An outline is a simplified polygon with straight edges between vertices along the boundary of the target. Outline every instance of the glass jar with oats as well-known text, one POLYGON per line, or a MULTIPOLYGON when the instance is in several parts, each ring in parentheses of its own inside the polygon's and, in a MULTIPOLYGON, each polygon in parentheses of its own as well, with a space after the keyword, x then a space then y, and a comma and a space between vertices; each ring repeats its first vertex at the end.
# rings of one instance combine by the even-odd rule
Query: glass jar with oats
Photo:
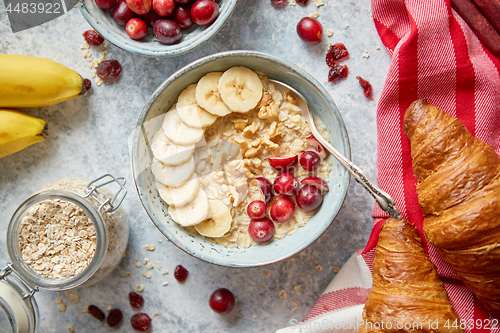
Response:
MULTIPOLYGON (((79 178, 63 178, 44 185, 30 197, 15 211, 7 230, 7 247, 11 262, 0 273, 0 304, 0 308, 13 313, 7 313, 5 318, 14 318, 13 323, 17 328, 11 328, 15 332, 35 332, 37 324, 38 310, 33 295, 40 288, 57 291, 70 289, 80 286, 93 284, 107 275, 116 267, 123 256, 128 242, 129 224, 120 205, 126 195, 125 179, 105 175, 92 181, 79 178)), ((3 314, 0 310, 0 332, 9 331, 9 321, 2 321, 3 314)))

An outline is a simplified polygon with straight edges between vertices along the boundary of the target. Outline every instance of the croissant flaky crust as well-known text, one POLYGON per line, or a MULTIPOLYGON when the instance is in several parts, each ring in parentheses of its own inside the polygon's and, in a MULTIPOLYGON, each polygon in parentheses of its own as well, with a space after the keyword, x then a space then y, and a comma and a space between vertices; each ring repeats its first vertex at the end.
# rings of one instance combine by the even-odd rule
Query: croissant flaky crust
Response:
POLYGON ((389 218, 384 224, 380 233, 373 265, 373 285, 363 312, 363 325, 360 333, 373 332, 451 332, 455 333, 463 331, 457 323, 459 319, 452 306, 434 265, 429 259, 422 245, 421 240, 414 227, 405 221, 389 218))
POLYGON ((417 179, 417 191, 419 203, 424 214, 424 232, 428 241, 435 245, 441 255, 458 273, 467 287, 475 294, 488 311, 500 315, 500 158, 490 146, 475 138, 459 120, 438 109, 424 100, 417 100, 410 105, 405 114, 404 129, 410 141, 414 172, 417 179))

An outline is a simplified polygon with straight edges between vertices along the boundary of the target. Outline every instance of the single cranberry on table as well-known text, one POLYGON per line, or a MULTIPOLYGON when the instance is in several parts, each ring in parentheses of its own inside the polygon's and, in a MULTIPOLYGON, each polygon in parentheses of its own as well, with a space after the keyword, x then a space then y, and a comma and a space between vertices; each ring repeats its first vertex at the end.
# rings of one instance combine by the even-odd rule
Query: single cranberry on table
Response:
POLYGON ((273 222, 269 219, 264 217, 259 219, 252 219, 249 224, 248 231, 250 236, 255 242, 260 243, 264 243, 270 241, 273 237, 275 233, 275 227, 273 222))
POLYGON ((113 8, 116 4, 116 0, 94 0, 97 6, 102 9, 105 10, 107 10, 113 8))
POLYGON ((283 172, 292 170, 296 165, 298 161, 298 155, 293 155, 295 156, 277 157, 270 157, 269 160, 270 165, 276 170, 280 172, 283 172))
POLYGON ((151 9, 147 14, 141 16, 141 18, 146 24, 149 28, 153 28, 156 21, 161 18, 154 10, 155 9, 151 9))
POLYGON ((105 315, 103 311, 101 309, 94 305, 90 305, 88 308, 88 313, 98 320, 103 321, 105 320, 105 315))
POLYGON ((158 19, 155 23, 153 30, 154 34, 158 41, 162 43, 167 45, 171 45, 177 42, 181 39, 182 35, 181 28, 178 23, 172 20, 166 19, 158 19))
POLYGON ((227 314, 231 312, 234 307, 235 303, 235 298, 231 291, 225 288, 216 289, 212 294, 209 299, 209 305, 212 310, 220 314, 227 314))
POLYGON ((303 17, 297 25, 297 32, 300 38, 305 42, 312 45, 319 43, 323 37, 323 28, 320 22, 314 18, 310 17, 303 17))
POLYGON ((144 301, 143 297, 135 292, 134 293, 133 291, 129 293, 129 302, 131 306, 135 309, 138 309, 142 307, 144 303, 144 301))
POLYGON ((308 171, 312 171, 316 170, 319 166, 321 161, 320 155, 317 152, 313 151, 305 151, 301 153, 300 158, 300 164, 304 169, 308 171))
POLYGON ((300 183, 303 185, 310 185, 318 187, 319 190, 320 188, 321 193, 324 194, 329 191, 329 188, 327 183, 322 179, 318 177, 312 176, 311 176, 304 178, 300 183))
POLYGON ((371 99, 372 97, 372 87, 370 83, 359 76, 356 76, 356 80, 357 78, 360 84, 363 89, 363 93, 366 98, 371 99))
POLYGON ((117 60, 105 60, 99 64, 96 70, 96 74, 102 79, 106 81, 107 80, 112 80, 119 76, 120 75, 122 71, 122 67, 121 66, 117 60))
POLYGON ((285 172, 278 175, 273 184, 273 190, 274 194, 286 196, 292 196, 296 194, 298 189, 299 184, 297 179, 292 173, 285 172))
POLYGON ((320 189, 318 187, 310 185, 305 185, 300 188, 297 194, 296 199, 297 205, 303 210, 309 212, 313 211, 320 207, 323 201, 323 196, 320 189))
POLYGON ((345 65, 337 65, 337 66, 330 68, 330 70, 328 76, 328 81, 331 82, 335 82, 345 78, 348 76, 348 67, 345 65))
POLYGON ((152 6, 155 12, 159 15, 163 17, 164 17, 168 16, 172 14, 175 8, 175 1, 173 0, 152 0, 152 6))
POLYGON ((349 56, 349 53, 347 49, 343 43, 338 43, 331 45, 327 53, 326 58, 326 62, 329 67, 335 67, 337 64, 337 62, 343 60, 349 56))
POLYGON ((174 277, 180 282, 184 282, 187 278, 189 273, 186 268, 185 268, 181 265, 177 265, 174 271, 174 277))
POLYGON ((190 11, 190 7, 186 5, 177 5, 174 10, 174 11, 172 15, 173 19, 178 23, 181 28, 186 28, 184 29, 191 27, 194 23, 193 19, 192 19, 190 11))
POLYGON ((311 147, 319 154, 322 159, 326 159, 328 155, 328 152, 320 142, 312 135, 311 135, 306 138, 306 141, 310 147, 311 147))
POLYGON ((255 200, 251 202, 250 202, 248 206, 247 207, 247 212, 248 216, 252 219, 257 219, 265 217, 267 211, 267 207, 265 202, 260 200, 255 200))
POLYGON ((265 199, 266 204, 270 202, 274 196, 273 192, 272 185, 266 178, 262 177, 256 177, 255 179, 265 199))
POLYGON ((191 8, 191 16, 194 22, 200 25, 209 25, 213 23, 217 18, 219 13, 219 9, 218 5, 215 1, 211 0, 197 0, 191 8))
POLYGON ((139 15, 144 15, 148 13, 151 10, 152 6, 152 0, 126 0, 127 4, 132 11, 139 15))
POLYGON ((284 222, 290 219, 293 215, 295 211, 295 205, 293 201, 287 197, 281 197, 275 201, 271 207, 270 211, 270 215, 273 221, 278 222, 284 222))
POLYGON ((131 10, 127 4, 126 0, 120 0, 115 8, 113 12, 113 18, 116 23, 121 26, 126 26, 127 22, 131 19, 138 16, 136 13, 131 10))
POLYGON ((130 320, 131 326, 136 330, 143 332, 145 332, 151 329, 151 320, 149 316, 147 314, 143 313, 137 313, 132 316, 130 320))
POLYGON ((106 320, 108 325, 111 327, 113 327, 117 326, 122 322, 123 316, 122 311, 118 309, 112 309, 108 314, 108 316, 106 320))
POLYGON ((105 40, 97 31, 93 30, 88 30, 84 32, 83 35, 84 38, 87 43, 93 46, 100 46, 104 41, 105 40))
POLYGON ((148 27, 147 25, 142 19, 138 18, 132 18, 127 22, 126 27, 126 31, 129 36, 130 37, 135 40, 137 40, 141 39, 145 36, 146 36, 148 31, 148 27))

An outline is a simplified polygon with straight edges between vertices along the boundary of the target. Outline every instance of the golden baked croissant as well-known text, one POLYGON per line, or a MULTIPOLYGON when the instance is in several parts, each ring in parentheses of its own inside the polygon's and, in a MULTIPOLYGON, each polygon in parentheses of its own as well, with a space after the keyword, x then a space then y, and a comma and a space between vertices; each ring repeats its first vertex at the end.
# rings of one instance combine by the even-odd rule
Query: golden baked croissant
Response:
POLYGON ((375 332, 464 332, 460 328, 459 319, 452 306, 434 265, 429 259, 422 245, 421 240, 414 227, 405 221, 389 218, 383 225, 380 233, 373 264, 373 285, 363 312, 363 325, 360 333, 375 332))
POLYGON ((414 172, 417 180, 417 188, 418 200, 424 214, 424 232, 428 241, 435 245, 440 254, 457 272, 462 278, 464 283, 477 297, 490 313, 500 314, 500 158, 490 146, 475 138, 459 120, 438 109, 424 100, 417 100, 410 105, 405 114, 404 129, 410 141, 414 172))

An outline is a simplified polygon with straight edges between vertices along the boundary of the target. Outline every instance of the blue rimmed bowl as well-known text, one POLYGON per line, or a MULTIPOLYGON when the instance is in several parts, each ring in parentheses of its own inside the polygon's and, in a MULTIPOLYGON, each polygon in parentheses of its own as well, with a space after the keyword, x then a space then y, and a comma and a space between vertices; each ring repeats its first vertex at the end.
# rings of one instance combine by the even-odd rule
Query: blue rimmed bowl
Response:
POLYGON ((181 55, 194 49, 208 40, 220 30, 232 13, 238 0, 220 0, 216 2, 219 4, 219 15, 214 23, 208 26, 201 26, 195 25, 188 29, 183 29, 183 37, 178 43, 171 45, 166 45, 157 41, 150 28, 146 37, 140 40, 134 40, 129 37, 123 26, 119 26, 113 19, 112 14, 112 10, 102 10, 96 5, 94 0, 79 0, 78 5, 81 12, 90 25, 106 39, 111 43, 120 48, 130 52, 152 57, 169 57, 181 55))
POLYGON ((229 51, 211 55, 200 59, 180 69, 159 86, 141 112, 133 137, 132 160, 134 178, 140 199, 148 215, 159 230, 173 243, 185 252, 207 262, 230 267, 252 267, 266 265, 283 260, 303 250, 321 236, 337 215, 346 197, 350 178, 348 172, 335 160, 330 175, 329 186, 330 190, 325 196, 321 207, 304 227, 299 228, 294 234, 265 245, 252 246, 248 248, 229 248, 210 242, 204 237, 187 232, 172 220, 168 212, 168 207, 159 196, 150 167, 153 156, 150 147, 151 140, 161 125, 160 116, 168 110, 176 101, 181 91, 191 84, 195 83, 205 74, 216 71, 223 71, 233 66, 245 66, 264 73, 271 79, 279 80, 297 89, 307 100, 313 115, 319 117, 326 126, 332 144, 346 157, 350 159, 350 145, 344 122, 336 105, 325 89, 309 74, 295 65, 281 58, 262 53, 250 51, 229 51))

